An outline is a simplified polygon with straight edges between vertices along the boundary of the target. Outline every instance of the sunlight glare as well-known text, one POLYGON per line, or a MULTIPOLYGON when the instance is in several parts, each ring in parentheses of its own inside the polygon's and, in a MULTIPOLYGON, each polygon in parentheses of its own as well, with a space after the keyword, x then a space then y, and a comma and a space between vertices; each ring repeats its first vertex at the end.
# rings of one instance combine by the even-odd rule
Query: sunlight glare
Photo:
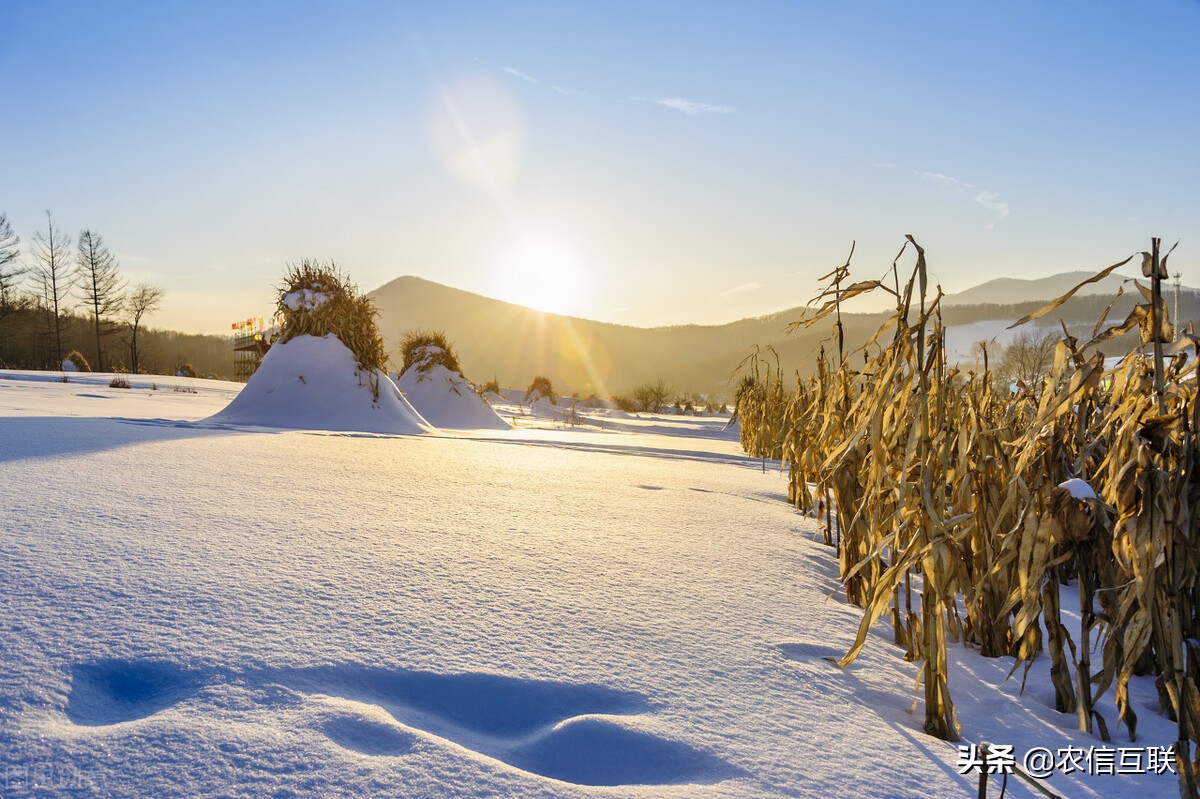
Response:
POLYGON ((552 242, 544 241, 529 241, 503 259, 497 274, 497 295, 511 302, 551 313, 570 314, 579 312, 582 298, 582 271, 578 259, 568 250, 552 242))

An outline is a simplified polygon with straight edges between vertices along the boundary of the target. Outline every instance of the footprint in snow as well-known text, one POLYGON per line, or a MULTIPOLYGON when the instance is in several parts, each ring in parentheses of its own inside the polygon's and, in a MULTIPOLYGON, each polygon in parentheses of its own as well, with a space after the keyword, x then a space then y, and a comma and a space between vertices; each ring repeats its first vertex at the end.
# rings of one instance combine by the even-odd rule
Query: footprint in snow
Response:
POLYGON ((77 665, 72 669, 72 685, 65 711, 69 719, 76 724, 87 726, 105 726, 145 718, 189 698, 198 690, 201 681, 197 673, 168 662, 107 660, 77 665))
MULTIPOLYGON (((409 752, 418 739, 457 745, 530 774, 575 784, 600 786, 681 784, 716 782, 742 773, 714 755, 637 728, 638 717, 653 710, 645 695, 598 685, 529 680, 479 673, 443 674, 342 664, 315 668, 228 670, 223 679, 259 690, 274 687, 312 697, 331 697, 369 705, 362 714, 343 710, 322 719, 316 728, 341 748, 367 756, 400 756, 409 752), (387 717, 369 718, 381 709, 387 717)), ((112 660, 74 666, 71 692, 65 711, 73 723, 86 726, 100 726, 146 718, 194 695, 204 682, 199 673, 167 662, 112 660)))

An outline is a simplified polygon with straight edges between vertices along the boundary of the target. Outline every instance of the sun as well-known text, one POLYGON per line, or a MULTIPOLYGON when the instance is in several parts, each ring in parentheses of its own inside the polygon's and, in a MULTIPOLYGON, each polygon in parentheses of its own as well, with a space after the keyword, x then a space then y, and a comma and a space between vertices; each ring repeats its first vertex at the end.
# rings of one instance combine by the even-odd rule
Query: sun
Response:
POLYGON ((578 259, 571 251, 556 243, 544 240, 528 241, 502 259, 496 278, 499 282, 497 294, 511 302, 550 313, 571 314, 579 310, 582 299, 582 270, 578 259))

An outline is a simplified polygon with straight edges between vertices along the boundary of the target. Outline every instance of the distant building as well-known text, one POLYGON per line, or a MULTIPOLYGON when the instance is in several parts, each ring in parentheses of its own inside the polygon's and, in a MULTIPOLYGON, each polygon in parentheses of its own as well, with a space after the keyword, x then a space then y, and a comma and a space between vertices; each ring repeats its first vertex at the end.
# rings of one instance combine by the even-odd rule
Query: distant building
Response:
POLYGON ((281 320, 276 318, 253 317, 231 323, 234 363, 234 381, 247 382, 257 369, 263 357, 281 332, 281 320))

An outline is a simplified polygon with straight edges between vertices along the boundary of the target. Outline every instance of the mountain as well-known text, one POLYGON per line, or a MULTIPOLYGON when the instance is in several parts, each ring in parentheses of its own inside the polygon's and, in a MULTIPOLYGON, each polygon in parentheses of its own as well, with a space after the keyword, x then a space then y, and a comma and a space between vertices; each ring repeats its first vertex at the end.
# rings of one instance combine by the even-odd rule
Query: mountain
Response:
MULTIPOLYGON (((1075 271, 1035 279, 997 278, 958 293, 947 295, 943 300, 946 305, 1011 304, 1032 301, 1048 301, 1063 294, 1095 273, 1075 271)), ((1112 297, 1127 277, 1114 273, 1103 280, 1080 289, 1079 295, 1101 294, 1112 297)))
MULTIPOLYGON (((803 317, 803 306, 726 324, 639 328, 541 312, 411 276, 399 277, 370 293, 380 311, 379 326, 394 360, 399 360, 399 344, 406 330, 424 328, 444 331, 457 351, 466 377, 480 384, 494 378, 506 387, 525 388, 537 374, 549 377, 558 392, 615 396, 661 378, 682 394, 694 392, 722 398, 731 395, 736 370, 758 347, 761 369, 811 372, 822 348, 831 355, 837 350, 832 338, 833 320, 828 317, 810 328, 787 333, 788 324, 803 317)), ((1090 276, 1081 271, 1035 280, 996 279, 948 298, 942 314, 952 352, 969 364, 976 339, 996 341, 993 353, 1016 334, 1006 326, 1090 276)), ((1048 326, 1066 322, 1073 335, 1086 340, 1115 292, 1114 284, 1101 282, 1102 294, 1080 293, 1041 321, 1048 326)), ((888 317, 887 313, 843 313, 846 348, 853 363, 853 350, 864 343, 888 317)), ((1200 318, 1200 294, 1186 289, 1180 296, 1180 312, 1185 320, 1200 318)), ((1126 317, 1138 293, 1129 286, 1108 314, 1110 322, 1126 317)), ((1104 350, 1112 355, 1128 342, 1107 343, 1104 350)))
POLYGON ((480 383, 495 378, 504 386, 524 388, 537 375, 546 375, 560 392, 596 393, 605 396, 625 393, 640 385, 663 377, 680 393, 727 394, 729 376, 753 343, 767 344, 782 339, 784 323, 772 317, 717 326, 686 325, 673 327, 639 328, 546 313, 442 285, 408 275, 394 280, 370 293, 378 308, 381 333, 395 356, 405 330, 427 328, 444 331, 458 353, 466 377, 480 383))

